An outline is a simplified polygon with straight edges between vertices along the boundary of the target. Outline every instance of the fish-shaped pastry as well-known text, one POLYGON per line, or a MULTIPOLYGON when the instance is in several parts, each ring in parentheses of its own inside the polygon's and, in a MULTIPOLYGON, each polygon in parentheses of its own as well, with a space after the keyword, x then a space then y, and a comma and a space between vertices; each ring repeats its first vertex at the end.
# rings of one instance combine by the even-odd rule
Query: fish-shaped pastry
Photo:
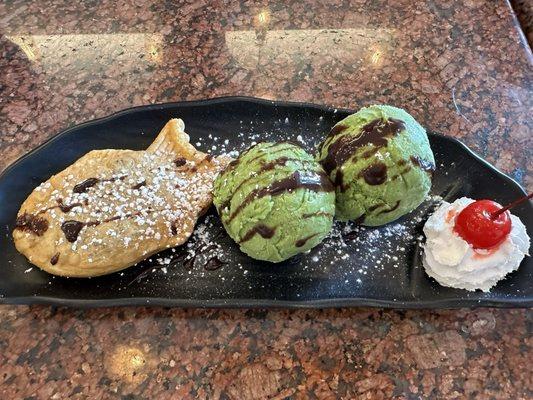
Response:
POLYGON ((212 201, 212 188, 214 179, 231 159, 225 156, 214 157, 196 150, 189 142, 189 137, 184 131, 184 122, 179 119, 172 119, 166 124, 153 143, 144 151, 120 150, 94 150, 82 157, 73 164, 37 187, 23 203, 18 214, 13 235, 17 250, 27 257, 31 263, 52 274, 71 277, 89 277, 107 274, 124 269, 164 249, 177 246, 186 242, 193 230, 198 217, 207 210, 212 201))

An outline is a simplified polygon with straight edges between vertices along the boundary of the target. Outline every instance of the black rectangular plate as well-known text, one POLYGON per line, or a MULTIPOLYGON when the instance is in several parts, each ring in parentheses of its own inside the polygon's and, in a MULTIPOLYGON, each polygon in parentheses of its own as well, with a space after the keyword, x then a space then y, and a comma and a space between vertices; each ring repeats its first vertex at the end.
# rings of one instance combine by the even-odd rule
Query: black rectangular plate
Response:
MULTIPOLYGON (((255 261, 244 255, 225 233, 212 209, 201 222, 209 221, 207 232, 220 244, 228 264, 214 271, 207 271, 199 264, 188 270, 183 264, 184 246, 162 255, 173 259, 166 272, 155 267, 157 256, 119 273, 93 279, 70 279, 51 276, 28 263, 15 249, 11 234, 20 205, 36 186, 92 149, 146 149, 169 118, 178 117, 184 120, 192 143, 200 142, 204 151, 228 139, 226 148, 240 150, 259 140, 296 140, 300 134, 311 151, 334 124, 349 114, 349 110, 338 110, 309 104, 277 102, 248 98, 221 98, 201 101, 144 106, 123 111, 106 118, 86 123, 64 131, 8 168, 0 178, 0 302, 19 304, 38 303, 75 306, 152 305, 204 307, 310 307, 375 306, 405 308, 440 308, 485 306, 504 307, 533 307, 533 262, 527 256, 518 271, 511 274, 488 293, 470 292, 442 287, 426 276, 421 265, 419 241, 408 239, 421 236, 423 223, 434 205, 428 202, 392 226, 361 230, 355 239, 348 240, 344 258, 337 253, 337 247, 330 245, 337 239, 330 239, 307 254, 276 265, 255 261), (210 133, 218 137, 217 143, 208 137, 210 133)), ((484 161, 455 139, 430 133, 430 141, 438 163, 432 193, 451 201, 459 197, 489 198, 504 204, 525 194, 523 189, 515 182, 484 161)), ((525 224, 531 237, 533 223, 532 203, 525 203, 513 211, 525 224)))

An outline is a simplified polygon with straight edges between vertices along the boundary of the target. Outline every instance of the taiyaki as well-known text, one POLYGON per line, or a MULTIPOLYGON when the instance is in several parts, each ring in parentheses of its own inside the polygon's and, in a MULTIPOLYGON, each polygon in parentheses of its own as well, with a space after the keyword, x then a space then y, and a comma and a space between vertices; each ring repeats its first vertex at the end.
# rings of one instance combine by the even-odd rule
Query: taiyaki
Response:
POLYGON ((212 188, 215 177, 232 160, 225 156, 216 157, 196 150, 189 142, 189 136, 185 133, 183 120, 171 119, 164 127, 155 140, 145 151, 122 150, 96 150, 90 152, 62 171, 37 187, 23 203, 18 214, 13 235, 16 248, 33 264, 52 274, 70 277, 92 277, 119 271, 135 264, 164 249, 180 245, 187 241, 193 230, 198 217, 208 209, 212 201, 212 188))

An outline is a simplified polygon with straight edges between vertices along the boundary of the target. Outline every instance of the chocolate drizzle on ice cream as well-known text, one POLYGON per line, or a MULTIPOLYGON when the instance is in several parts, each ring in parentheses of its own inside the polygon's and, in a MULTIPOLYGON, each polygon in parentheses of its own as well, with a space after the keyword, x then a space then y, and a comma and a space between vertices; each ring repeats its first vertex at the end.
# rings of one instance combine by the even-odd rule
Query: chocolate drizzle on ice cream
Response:
POLYGON ((317 172, 311 171, 303 173, 299 171, 296 171, 288 177, 274 182, 268 186, 263 188, 258 188, 251 191, 229 216, 226 222, 228 224, 248 205, 253 201, 264 196, 277 196, 290 191, 302 188, 317 192, 330 192, 334 191, 333 186, 328 177, 322 172, 317 172))
POLYGON ((387 167, 384 163, 380 162, 375 162, 360 172, 359 177, 363 178, 367 184, 372 185, 380 185, 387 181, 387 167))
POLYGON ((214 203, 225 227, 231 238, 240 245, 241 251, 256 259, 274 262, 279 262, 312 248, 325 237, 331 226, 334 213, 334 194, 335 188, 319 163, 298 144, 287 142, 262 142, 253 146, 239 156, 237 166, 231 170, 227 169, 216 178, 214 186, 214 203))
POLYGON ((317 236, 316 232, 315 234, 309 235, 296 241, 295 244, 296 247, 302 247, 311 239, 317 236))
POLYGON ((269 239, 273 237, 276 231, 276 229, 275 228, 271 228, 263 224, 257 224, 244 235, 239 242, 240 243, 246 242, 247 241, 251 239, 257 234, 266 239, 269 239))
MULTIPOLYGON (((363 126, 359 134, 355 136, 348 134, 335 138, 339 133, 343 133, 348 127, 343 125, 336 125, 331 131, 324 143, 324 146, 329 144, 326 157, 320 162, 328 175, 334 170, 339 167, 352 157, 355 152, 360 148, 364 146, 371 145, 378 149, 387 145, 387 138, 392 136, 398 133, 405 128, 403 121, 393 118, 385 119, 381 118, 370 122, 363 126)), ((365 157, 369 157, 375 153, 373 149, 371 154, 365 157)))

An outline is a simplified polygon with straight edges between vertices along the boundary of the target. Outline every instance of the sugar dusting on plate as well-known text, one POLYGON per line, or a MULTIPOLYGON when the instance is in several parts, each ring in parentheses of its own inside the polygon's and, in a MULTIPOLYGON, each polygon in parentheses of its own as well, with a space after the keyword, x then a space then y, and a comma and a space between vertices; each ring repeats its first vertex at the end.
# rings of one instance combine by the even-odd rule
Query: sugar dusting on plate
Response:
MULTIPOLYGON (((429 196, 417 210, 395 222, 381 227, 364 227, 351 222, 346 223, 335 221, 333 228, 328 237, 320 244, 305 254, 299 255, 281 264, 271 264, 254 261, 251 268, 249 258, 239 251, 238 247, 227 235, 217 215, 213 213, 208 215, 198 223, 189 241, 180 247, 163 252, 150 259, 148 265, 128 279, 127 286, 134 284, 142 284, 145 279, 179 279, 184 284, 193 286, 213 278, 218 279, 222 286, 237 280, 248 285, 251 290, 257 282, 257 274, 263 274, 267 268, 282 268, 297 280, 311 282, 318 277, 328 278, 344 286, 360 285, 372 278, 373 274, 389 269, 388 273, 393 280, 396 273, 400 274, 411 256, 413 251, 423 239, 421 227, 427 216, 441 200, 440 196, 429 196), (353 262, 353 254, 357 254, 357 263, 353 262), (342 262, 343 268, 337 268, 342 262)), ((286 124, 294 123, 287 118, 281 117, 274 123, 274 127, 266 132, 261 127, 262 121, 240 121, 240 129, 234 141, 223 140, 211 134, 200 138, 196 144, 209 153, 218 154, 227 154, 234 157, 251 145, 261 141, 278 141, 281 136, 286 140, 297 142, 309 151, 314 151, 318 144, 317 135, 305 135, 295 132, 292 136, 286 134, 286 124)), ((288 284, 296 290, 295 296, 299 298, 299 285, 292 282, 288 284)), ((316 125, 321 126, 324 119, 320 119, 316 125)), ((259 288, 264 289, 264 283, 259 288)), ((327 132, 325 124, 323 128, 327 132)))
MULTIPOLYGON (((266 273, 266 268, 280 268, 277 273, 288 273, 299 280, 308 279, 311 283, 316 277, 330 278, 335 275, 335 281, 342 285, 360 285, 373 278, 373 274, 385 271, 393 280, 396 274, 401 274, 414 249, 420 248, 419 244, 423 239, 421 228, 427 216, 441 201, 440 196, 431 196, 414 212, 393 223, 380 227, 366 227, 350 222, 342 222, 336 221, 330 234, 323 242, 305 254, 294 257, 281 264, 275 264, 256 262, 250 268, 248 257, 239 251, 237 245, 228 238, 216 214, 209 214, 199 223, 189 241, 183 246, 169 250, 150 259, 151 265, 133 278, 128 284, 141 283, 145 279, 175 279, 178 275, 184 284, 193 284, 208 278, 220 279, 220 283, 237 280, 251 282, 257 274, 266 273), (357 264, 353 263, 353 254, 357 254, 357 264), (344 268, 337 268, 341 262, 344 268)), ((298 284, 293 285, 298 290, 298 284)))

